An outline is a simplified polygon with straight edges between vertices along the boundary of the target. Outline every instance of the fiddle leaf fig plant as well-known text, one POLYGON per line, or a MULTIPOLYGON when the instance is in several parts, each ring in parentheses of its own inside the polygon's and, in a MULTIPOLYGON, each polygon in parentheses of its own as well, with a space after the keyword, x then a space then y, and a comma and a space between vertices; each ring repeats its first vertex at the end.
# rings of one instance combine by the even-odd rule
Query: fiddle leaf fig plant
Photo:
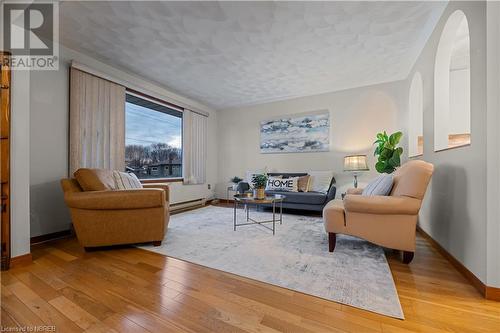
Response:
POLYGON ((385 130, 383 133, 378 133, 376 141, 375 140, 374 145, 377 145, 374 152, 374 156, 378 156, 378 160, 375 165, 375 169, 380 173, 385 173, 390 174, 394 172, 401 164, 401 156, 403 152, 403 147, 397 147, 404 133, 398 131, 388 136, 385 130))

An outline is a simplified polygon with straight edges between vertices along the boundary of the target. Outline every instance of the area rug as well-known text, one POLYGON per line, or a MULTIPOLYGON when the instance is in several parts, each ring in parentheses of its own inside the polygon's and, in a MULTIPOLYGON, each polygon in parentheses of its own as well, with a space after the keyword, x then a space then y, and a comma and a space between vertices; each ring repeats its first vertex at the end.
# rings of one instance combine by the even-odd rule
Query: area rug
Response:
MULTIPOLYGON (((321 218, 287 214, 283 214, 283 225, 276 225, 276 234, 258 225, 242 226, 233 231, 233 209, 213 206, 208 206, 203 208, 174 215, 171 218, 166 237, 161 247, 143 246, 142 248, 172 257, 279 286, 392 317, 403 319, 403 314, 394 283, 383 249, 360 239, 341 235, 337 236, 337 244, 334 253, 328 253, 328 242, 321 218)), ((269 219, 272 213, 251 211, 252 217, 260 220, 269 219)), ((245 218, 243 210, 238 210, 239 222, 243 222, 245 218)))

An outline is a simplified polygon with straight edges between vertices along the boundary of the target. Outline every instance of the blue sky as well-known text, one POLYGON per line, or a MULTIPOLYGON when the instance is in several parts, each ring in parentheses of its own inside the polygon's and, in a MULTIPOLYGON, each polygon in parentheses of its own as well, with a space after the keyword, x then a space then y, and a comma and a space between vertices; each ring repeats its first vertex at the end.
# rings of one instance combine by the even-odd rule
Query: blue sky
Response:
POLYGON ((177 117, 157 111, 148 109, 128 102, 126 104, 126 117, 125 121, 126 127, 126 145, 135 144, 143 145, 147 146, 153 143, 163 142, 177 148, 181 148, 181 137, 182 119, 177 117))

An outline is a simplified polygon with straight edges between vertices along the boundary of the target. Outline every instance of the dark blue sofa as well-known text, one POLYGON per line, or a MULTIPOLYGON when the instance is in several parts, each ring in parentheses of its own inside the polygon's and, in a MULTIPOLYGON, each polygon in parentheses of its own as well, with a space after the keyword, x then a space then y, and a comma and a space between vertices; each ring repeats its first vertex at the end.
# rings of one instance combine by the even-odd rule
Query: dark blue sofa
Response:
MULTIPOLYGON (((296 192, 274 191, 266 191, 266 194, 271 195, 278 194, 282 194, 286 196, 283 203, 283 208, 301 210, 322 211, 324 206, 330 201, 334 199, 336 193, 335 178, 332 178, 329 189, 327 193, 313 192, 296 192)), ((268 173, 268 176, 277 176, 281 175, 285 178, 295 177, 307 175, 307 173, 268 173)), ((249 184, 245 182, 239 182, 237 192, 242 193, 250 190, 249 184)), ((271 207, 271 205, 263 205, 265 207, 271 207)))

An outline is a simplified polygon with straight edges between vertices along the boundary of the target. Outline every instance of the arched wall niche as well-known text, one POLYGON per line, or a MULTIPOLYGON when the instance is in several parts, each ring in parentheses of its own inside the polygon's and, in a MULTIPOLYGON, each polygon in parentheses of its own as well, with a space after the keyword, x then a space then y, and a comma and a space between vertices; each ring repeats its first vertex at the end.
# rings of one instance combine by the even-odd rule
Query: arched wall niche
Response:
POLYGON ((415 157, 423 154, 423 147, 424 143, 423 134, 423 81, 420 72, 416 72, 413 76, 410 87, 409 96, 409 147, 408 145, 409 153, 409 157, 415 157))
POLYGON ((434 86, 435 92, 434 97, 435 101, 434 114, 434 150, 438 151, 467 145, 471 143, 470 108, 470 41, 468 21, 465 15, 460 9, 450 15, 441 35, 436 55, 434 86))

